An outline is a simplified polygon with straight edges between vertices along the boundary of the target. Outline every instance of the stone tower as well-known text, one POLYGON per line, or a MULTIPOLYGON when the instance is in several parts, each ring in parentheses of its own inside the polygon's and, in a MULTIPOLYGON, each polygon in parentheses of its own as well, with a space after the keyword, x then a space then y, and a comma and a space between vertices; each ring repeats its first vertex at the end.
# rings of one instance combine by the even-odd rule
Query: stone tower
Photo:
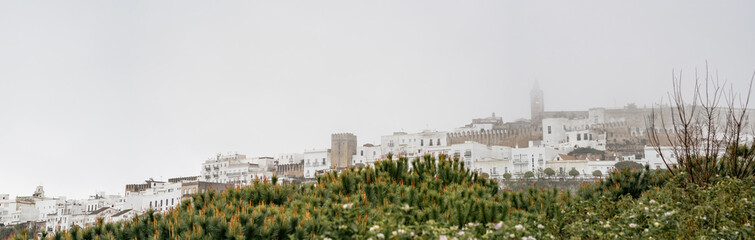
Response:
POLYGON ((536 81, 533 88, 530 93, 531 101, 531 117, 532 123, 539 125, 544 111, 544 107, 543 92, 540 88, 538 82, 536 81))
POLYGON ((347 168, 353 165, 352 161, 353 157, 356 153, 357 143, 357 138, 354 134, 348 133, 339 133, 331 135, 331 153, 330 151, 331 159, 331 167, 337 169, 342 169, 347 168))

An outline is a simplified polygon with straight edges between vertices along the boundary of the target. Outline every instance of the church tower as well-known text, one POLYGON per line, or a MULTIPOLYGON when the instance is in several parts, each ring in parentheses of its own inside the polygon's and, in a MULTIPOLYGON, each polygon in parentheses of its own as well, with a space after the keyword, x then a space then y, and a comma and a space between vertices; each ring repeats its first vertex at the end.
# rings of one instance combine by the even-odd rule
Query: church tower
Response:
POLYGON ((536 81, 533 88, 530 93, 531 101, 530 100, 531 106, 531 119, 532 123, 538 124, 542 119, 544 110, 543 93, 539 86, 538 82, 536 81))

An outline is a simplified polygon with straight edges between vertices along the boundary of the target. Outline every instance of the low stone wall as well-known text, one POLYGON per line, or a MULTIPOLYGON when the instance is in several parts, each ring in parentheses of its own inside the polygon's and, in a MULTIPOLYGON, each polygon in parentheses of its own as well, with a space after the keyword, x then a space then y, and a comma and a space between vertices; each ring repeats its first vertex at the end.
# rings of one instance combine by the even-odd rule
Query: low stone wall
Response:
POLYGON ((550 189, 555 187, 560 190, 568 190, 573 194, 577 192, 582 184, 591 184, 600 179, 594 178, 555 178, 551 179, 534 179, 526 180, 522 179, 510 180, 500 180, 499 185, 502 189, 516 191, 524 189, 531 187, 542 188, 550 189))

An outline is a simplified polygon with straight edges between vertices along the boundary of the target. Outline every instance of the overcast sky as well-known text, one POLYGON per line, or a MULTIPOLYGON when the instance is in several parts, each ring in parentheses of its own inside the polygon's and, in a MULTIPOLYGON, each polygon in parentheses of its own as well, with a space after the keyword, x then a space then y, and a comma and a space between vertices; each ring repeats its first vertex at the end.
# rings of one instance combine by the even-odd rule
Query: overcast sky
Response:
POLYGON ((0 1, 0 193, 29 196, 40 183, 51 196, 84 197, 99 191, 123 194, 125 184, 141 182, 145 179, 199 175, 202 161, 220 152, 237 152, 253 156, 268 156, 314 148, 330 148, 330 133, 353 132, 360 143, 379 143, 379 137, 396 131, 451 130, 494 112, 506 121, 529 117, 529 92, 536 79, 545 92, 545 110, 585 110, 591 107, 621 107, 626 104, 649 105, 660 100, 670 88, 672 68, 692 74, 695 68, 704 68, 706 62, 736 87, 744 87, 755 69, 755 5, 753 1, 653 1, 638 2, 512 1, 200 1, 0 1))

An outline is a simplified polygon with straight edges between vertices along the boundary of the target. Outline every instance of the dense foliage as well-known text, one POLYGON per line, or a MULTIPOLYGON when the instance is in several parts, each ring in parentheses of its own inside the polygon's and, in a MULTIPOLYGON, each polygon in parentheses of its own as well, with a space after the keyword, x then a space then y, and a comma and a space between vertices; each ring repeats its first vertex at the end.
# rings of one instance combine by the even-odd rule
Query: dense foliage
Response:
POLYGON ((675 177, 648 169, 624 169, 583 187, 576 195, 551 189, 529 189, 515 192, 499 190, 497 182, 464 169, 464 163, 441 156, 437 159, 426 156, 411 163, 406 158, 376 162, 375 167, 358 168, 318 175, 316 184, 295 185, 291 184, 277 185, 263 181, 247 187, 198 194, 175 209, 164 214, 149 212, 128 221, 117 223, 103 223, 54 235, 53 239, 367 239, 505 239, 606 239, 643 237, 676 238, 730 238, 751 239, 755 237, 751 223, 755 214, 755 179, 718 178, 714 184, 702 188, 682 182, 684 172, 675 177))

